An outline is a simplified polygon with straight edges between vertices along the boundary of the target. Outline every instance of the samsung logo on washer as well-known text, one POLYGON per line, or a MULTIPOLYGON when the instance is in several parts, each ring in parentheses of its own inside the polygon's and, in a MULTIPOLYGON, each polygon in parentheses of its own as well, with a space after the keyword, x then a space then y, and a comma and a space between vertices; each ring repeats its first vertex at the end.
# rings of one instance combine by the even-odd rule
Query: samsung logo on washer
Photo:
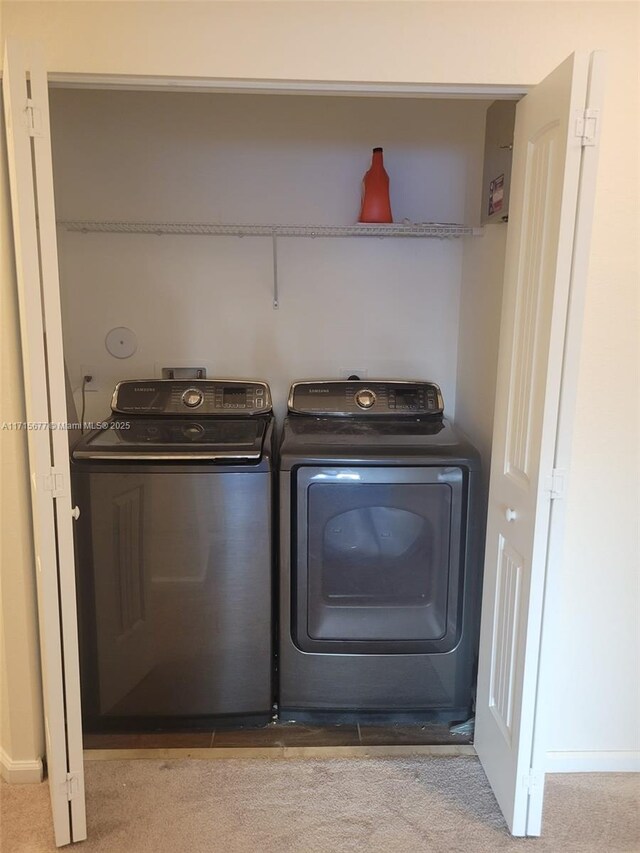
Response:
POLYGON ((134 386, 134 391, 153 392, 158 390, 154 387, 134 386))
POLYGON ((326 388, 310 388, 309 390, 308 388, 308 393, 313 394, 328 394, 330 389, 326 388))

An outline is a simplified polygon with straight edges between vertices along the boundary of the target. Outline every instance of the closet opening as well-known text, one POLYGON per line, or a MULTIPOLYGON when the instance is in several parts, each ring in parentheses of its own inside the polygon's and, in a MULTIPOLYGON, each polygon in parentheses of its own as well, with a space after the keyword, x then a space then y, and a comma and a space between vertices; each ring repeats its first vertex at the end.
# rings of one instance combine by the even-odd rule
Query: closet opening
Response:
MULTIPOLYGON (((81 463, 71 464, 82 515, 75 527, 85 749, 379 746, 471 748, 486 507, 492 440, 515 99, 238 93, 67 88, 59 85, 49 88, 65 362, 73 405, 90 425, 106 421, 117 383, 186 383, 217 379, 231 406, 256 405, 256 389, 240 387, 246 380, 266 382, 275 415, 269 476, 279 481, 278 446, 292 383, 322 379, 388 387, 394 380, 436 383, 446 419, 477 451, 473 497, 467 491, 469 472, 462 466, 459 485, 439 486, 455 512, 440 520, 445 539, 432 524, 441 508, 428 481, 393 489, 385 480, 370 486, 366 518, 346 505, 332 545, 327 538, 345 489, 329 494, 320 540, 309 539, 309 549, 325 548, 327 581, 302 601, 294 584, 280 589, 292 524, 269 537, 258 498, 213 491, 204 478, 187 477, 184 459, 172 461, 171 489, 146 474, 142 462, 113 473, 105 456, 87 477, 81 463), (345 699, 312 671, 311 707, 281 707, 283 609, 290 633, 314 594, 321 613, 339 612, 338 628, 314 623, 315 642, 334 642, 350 617, 344 602, 355 584, 361 593, 351 617, 373 614, 374 635, 361 634, 362 684, 345 699), (272 597, 266 654, 258 635, 236 628, 255 619, 241 584, 245 565, 228 565, 229 602, 245 601, 245 610, 222 611, 201 603, 218 592, 212 579, 232 510, 242 519, 244 538, 272 554, 271 577, 260 595, 272 597), (215 677, 232 696, 234 679, 216 657, 227 642, 246 642, 272 666, 270 707, 228 706, 216 692, 215 677), (392 643, 380 651, 398 662, 425 652, 433 662, 416 683, 411 667, 405 672, 403 696, 376 707, 376 671, 366 643, 392 643), (362 178, 378 145, 389 177, 393 224, 358 224, 362 178), (434 637, 406 653, 384 619, 414 619, 417 644, 424 633, 416 595, 423 605, 434 637), (463 641, 468 644, 463 665, 439 672, 439 650, 444 661, 463 641), (383 551, 394 523, 404 552, 383 551), (345 576, 340 547, 357 556, 345 576), (207 715, 208 700, 222 711, 207 715), (371 529, 384 538, 372 546, 371 529)), ((403 468, 403 449, 392 442, 381 468, 403 468)), ((107 430, 106 444, 157 438, 107 430)), ((254 588, 258 572, 251 547, 242 552, 253 568, 244 581, 254 588)), ((282 485, 271 493, 272 509, 282 498, 282 485)), ((327 428, 333 434, 347 429, 344 419, 327 428)), ((424 458, 414 467, 428 473, 424 458)))

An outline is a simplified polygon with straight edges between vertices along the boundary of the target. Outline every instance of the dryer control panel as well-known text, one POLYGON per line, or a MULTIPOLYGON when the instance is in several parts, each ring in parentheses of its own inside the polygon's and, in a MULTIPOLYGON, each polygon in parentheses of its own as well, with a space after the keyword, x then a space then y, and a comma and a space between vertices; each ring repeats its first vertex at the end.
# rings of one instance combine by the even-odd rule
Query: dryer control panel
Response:
POLYGON ((296 382, 291 386, 288 403, 290 413, 323 416, 375 416, 396 417, 406 415, 439 415, 443 414, 444 404, 439 386, 431 382, 392 380, 329 380, 296 382))
POLYGON ((231 415, 237 417, 265 414, 272 411, 272 401, 269 387, 265 382, 209 379, 203 380, 153 380, 129 380, 118 383, 113 394, 111 405, 112 412, 133 415, 183 415, 197 412, 199 416, 214 415, 231 415))

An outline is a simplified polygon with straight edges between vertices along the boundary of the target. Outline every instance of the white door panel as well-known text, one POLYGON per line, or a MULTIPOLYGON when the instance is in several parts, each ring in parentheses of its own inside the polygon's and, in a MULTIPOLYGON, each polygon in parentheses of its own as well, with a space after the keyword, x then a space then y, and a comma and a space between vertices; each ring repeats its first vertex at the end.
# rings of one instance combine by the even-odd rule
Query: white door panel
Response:
POLYGON ((38 52, 11 41, 6 47, 3 83, 19 303, 27 420, 45 426, 28 432, 32 498, 32 512, 36 559, 48 779, 53 812, 55 839, 58 846, 86 837, 73 540, 67 431, 46 428, 47 424, 67 423, 66 406, 48 106, 47 76, 38 52))
MULTIPOLYGON (((591 56, 587 102, 592 126, 585 129, 593 134, 582 154, 567 323, 565 334, 561 389, 554 466, 560 475, 554 485, 558 492, 558 499, 552 501, 545 590, 545 605, 542 624, 541 661, 536 702, 533 745, 531 765, 535 772, 547 768, 547 733, 549 729, 549 717, 553 710, 553 695, 549 692, 554 660, 558 653, 552 624, 549 631, 548 622, 553 619, 548 602, 556 601, 558 577, 553 569, 563 557, 564 522, 566 509, 562 496, 566 491, 570 464, 581 341, 592 222, 594 209, 599 147, 600 122, 604 97, 605 65, 605 53, 597 50, 591 56)), ((530 793, 527 821, 527 835, 540 835, 542 822, 543 786, 534 787, 530 793)))
POLYGON ((475 746, 511 831, 516 835, 536 832, 527 823, 531 796, 542 798, 543 769, 533 765, 532 757, 551 500, 550 478, 554 464, 566 321, 574 250, 574 238, 583 145, 576 131, 586 105, 589 57, 574 54, 532 91, 517 105, 509 228, 507 244, 487 530, 476 722, 475 746))

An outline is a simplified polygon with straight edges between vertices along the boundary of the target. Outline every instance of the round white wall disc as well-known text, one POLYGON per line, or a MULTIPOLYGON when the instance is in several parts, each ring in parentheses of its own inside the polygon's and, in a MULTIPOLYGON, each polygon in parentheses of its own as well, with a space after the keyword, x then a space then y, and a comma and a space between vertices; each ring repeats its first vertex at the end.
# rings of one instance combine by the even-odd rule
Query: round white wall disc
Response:
POLYGON ((130 329, 126 327, 116 327, 109 331, 105 339, 106 348, 111 355, 117 358, 122 359, 132 356, 137 350, 137 339, 135 333, 130 329))

